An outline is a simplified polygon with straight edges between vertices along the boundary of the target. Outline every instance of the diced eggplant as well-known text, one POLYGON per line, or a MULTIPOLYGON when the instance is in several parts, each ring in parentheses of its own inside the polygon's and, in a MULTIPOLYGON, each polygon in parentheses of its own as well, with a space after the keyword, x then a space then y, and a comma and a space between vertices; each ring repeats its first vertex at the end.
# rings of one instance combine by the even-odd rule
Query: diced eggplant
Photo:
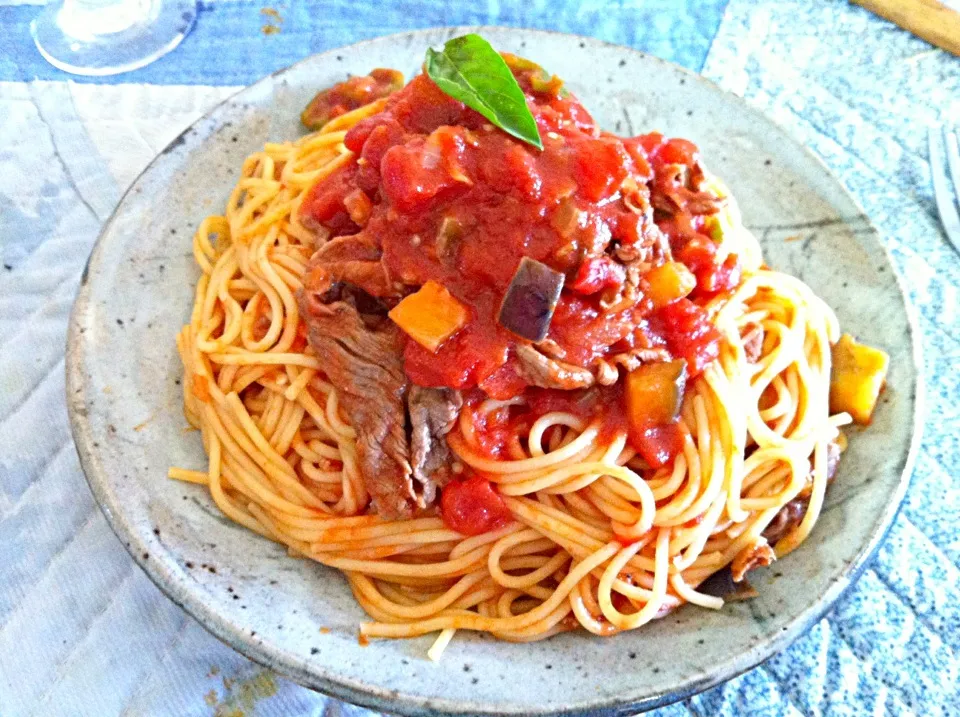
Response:
POLYGON ((687 379, 687 363, 681 359, 669 362, 643 364, 628 374, 626 381, 626 400, 630 423, 638 428, 672 423, 677 420, 685 391, 687 379))
POLYGON ((503 327, 521 337, 535 343, 541 341, 547 336, 552 318, 564 283, 564 275, 537 261, 524 256, 508 288, 501 305, 498 320, 503 327))
POLYGON ((732 571, 728 566, 710 576, 697 588, 698 592, 708 595, 721 598, 728 602, 747 600, 757 597, 759 593, 744 579, 738 583, 733 580, 732 571))

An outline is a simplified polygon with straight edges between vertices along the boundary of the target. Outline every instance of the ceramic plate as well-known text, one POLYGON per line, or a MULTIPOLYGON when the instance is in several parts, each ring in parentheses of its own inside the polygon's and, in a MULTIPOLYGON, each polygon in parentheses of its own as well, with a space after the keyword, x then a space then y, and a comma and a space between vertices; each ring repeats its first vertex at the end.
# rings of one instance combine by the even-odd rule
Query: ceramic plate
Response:
POLYGON ((695 140, 710 168, 729 184, 772 266, 801 277, 837 311, 842 327, 892 356, 888 387, 869 431, 855 431, 815 531, 802 548, 770 568, 750 575, 761 597, 714 612, 689 606, 640 630, 608 639, 570 633, 537 643, 518 645, 460 632, 437 665, 424 657, 432 637, 358 645, 357 625, 364 617, 338 572, 287 556, 285 550, 231 523, 218 512, 204 488, 167 480, 168 466, 205 468, 199 435, 185 431, 174 336, 188 318, 197 271, 191 254, 191 235, 204 215, 222 210, 245 156, 265 143, 299 137, 298 112, 318 89, 379 66, 399 68, 410 77, 419 69, 426 47, 463 32, 462 28, 423 31, 385 37, 311 57, 238 93, 188 129, 158 156, 127 192, 93 251, 73 313, 67 360, 69 404, 75 440, 91 487, 121 541, 162 590, 220 638, 249 657, 302 684, 360 705, 405 714, 530 714, 635 711, 669 703, 744 672, 785 646, 818 619, 854 580, 892 522, 907 485, 918 410, 918 364, 906 301, 876 232, 857 205, 821 163, 770 120, 696 75, 655 58, 587 38, 534 31, 489 28, 481 30, 495 47, 532 58, 563 77, 605 128, 625 136, 655 129, 695 140))

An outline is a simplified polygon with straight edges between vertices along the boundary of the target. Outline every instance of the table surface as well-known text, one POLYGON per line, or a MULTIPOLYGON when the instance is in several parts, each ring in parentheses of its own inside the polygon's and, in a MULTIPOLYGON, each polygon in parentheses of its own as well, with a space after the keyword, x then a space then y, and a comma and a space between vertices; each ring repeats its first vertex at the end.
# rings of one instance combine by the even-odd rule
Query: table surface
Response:
POLYGON ((656 713, 664 715, 957 714, 960 710, 960 427, 960 261, 941 233, 932 193, 926 147, 927 126, 960 119, 960 60, 841 0, 664 0, 487 2, 246 0, 201 2, 196 29, 175 52, 142 71, 100 80, 73 79, 43 63, 29 39, 28 25, 38 6, 0 0, 0 400, 0 715, 349 715, 370 713, 305 690, 255 665, 219 642, 162 595, 132 561, 108 527, 85 485, 70 436, 64 401, 64 345, 67 320, 84 262, 101 225, 128 184, 159 150, 197 116, 242 85, 314 52, 393 32, 436 25, 489 24, 537 27, 596 36, 655 54, 694 69, 761 108, 822 157, 875 221, 911 296, 922 334, 926 416, 922 445, 905 507, 869 569, 836 608, 792 647, 739 679, 656 713), (279 34, 263 34, 269 5, 283 17, 279 34))

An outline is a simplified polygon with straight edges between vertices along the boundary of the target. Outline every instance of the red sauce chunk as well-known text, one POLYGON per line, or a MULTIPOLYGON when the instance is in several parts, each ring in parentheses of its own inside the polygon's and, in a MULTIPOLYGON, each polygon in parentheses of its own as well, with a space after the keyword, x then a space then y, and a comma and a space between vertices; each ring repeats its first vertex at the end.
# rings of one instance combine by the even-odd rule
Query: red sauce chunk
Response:
POLYGON ((451 482, 441 490, 440 512, 443 522, 448 528, 464 535, 477 535, 500 528, 511 521, 511 515, 502 498, 494 489, 491 483, 480 475, 475 474, 464 480, 451 482))
POLYGON ((655 315, 654 319, 672 354, 687 361, 689 371, 692 376, 696 376, 719 355, 719 332, 710 321, 704 309, 689 299, 681 299, 664 307, 655 315))
POLYGON ((668 423, 660 425, 647 427, 637 431, 631 431, 630 436, 631 444, 651 468, 657 468, 670 464, 683 449, 683 434, 678 423, 668 423))

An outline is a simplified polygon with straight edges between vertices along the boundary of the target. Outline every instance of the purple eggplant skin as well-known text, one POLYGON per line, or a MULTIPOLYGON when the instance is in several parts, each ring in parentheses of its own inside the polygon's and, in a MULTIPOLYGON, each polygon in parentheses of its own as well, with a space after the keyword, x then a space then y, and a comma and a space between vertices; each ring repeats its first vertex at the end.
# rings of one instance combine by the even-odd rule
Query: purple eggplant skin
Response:
POLYGON ((734 582, 730 568, 727 566, 709 577, 697 587, 698 591, 707 595, 719 597, 728 602, 747 600, 757 597, 759 594, 745 579, 738 583, 734 582))
POLYGON ((520 337, 535 343, 540 342, 547 336, 552 318, 564 283, 564 275, 539 262, 528 257, 523 257, 502 301, 498 318, 499 323, 505 328, 520 337))

